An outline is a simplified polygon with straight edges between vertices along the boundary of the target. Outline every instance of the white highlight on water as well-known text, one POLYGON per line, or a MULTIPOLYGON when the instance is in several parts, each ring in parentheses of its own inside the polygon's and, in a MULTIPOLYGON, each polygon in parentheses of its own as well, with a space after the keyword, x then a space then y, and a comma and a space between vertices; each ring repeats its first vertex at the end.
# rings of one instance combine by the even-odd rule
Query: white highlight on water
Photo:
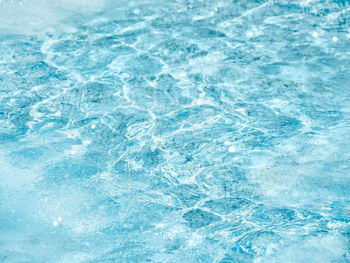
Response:
POLYGON ((229 152, 235 152, 236 150, 235 146, 230 146, 228 149, 229 152))
POLYGON ((231 145, 231 142, 230 141, 226 141, 225 140, 224 145, 227 146, 231 145))
POLYGON ((91 144, 91 140, 84 140, 83 143, 83 145, 87 145, 91 144))

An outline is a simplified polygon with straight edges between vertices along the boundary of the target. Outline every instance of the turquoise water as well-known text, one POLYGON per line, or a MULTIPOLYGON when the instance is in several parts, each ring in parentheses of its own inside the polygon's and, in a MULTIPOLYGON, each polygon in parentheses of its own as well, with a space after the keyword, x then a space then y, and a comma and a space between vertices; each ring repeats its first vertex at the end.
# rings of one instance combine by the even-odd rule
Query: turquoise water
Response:
POLYGON ((286 1, 172 0, 105 1, 75 0, 37 0, 19 1, 1 0, 0 5, 0 262, 11 263, 212 262, 226 263, 231 262, 350 262, 350 25, 350 1, 290 0, 286 1))

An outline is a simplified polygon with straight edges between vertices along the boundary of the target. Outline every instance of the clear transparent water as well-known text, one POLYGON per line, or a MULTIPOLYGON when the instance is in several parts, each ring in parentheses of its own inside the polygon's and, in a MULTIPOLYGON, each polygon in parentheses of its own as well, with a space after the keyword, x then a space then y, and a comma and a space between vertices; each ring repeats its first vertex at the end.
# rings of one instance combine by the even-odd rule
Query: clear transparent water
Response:
POLYGON ((99 1, 10 1, 2 0, 0 6, 0 263, 74 262, 304 262, 350 262, 350 95, 350 51, 349 2, 304 0, 283 1, 201 1, 179 0, 99 1))

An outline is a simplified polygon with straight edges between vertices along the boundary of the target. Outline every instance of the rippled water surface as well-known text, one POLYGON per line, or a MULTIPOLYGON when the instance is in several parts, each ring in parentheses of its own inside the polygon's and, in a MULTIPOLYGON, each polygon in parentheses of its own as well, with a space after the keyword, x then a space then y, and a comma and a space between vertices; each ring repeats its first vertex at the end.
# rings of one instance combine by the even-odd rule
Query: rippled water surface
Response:
POLYGON ((211 262, 233 262, 350 262, 350 3, 346 0, 269 0, 152 0, 122 1, 62 0, 1 0, 0 5, 0 262, 14 263, 211 262))

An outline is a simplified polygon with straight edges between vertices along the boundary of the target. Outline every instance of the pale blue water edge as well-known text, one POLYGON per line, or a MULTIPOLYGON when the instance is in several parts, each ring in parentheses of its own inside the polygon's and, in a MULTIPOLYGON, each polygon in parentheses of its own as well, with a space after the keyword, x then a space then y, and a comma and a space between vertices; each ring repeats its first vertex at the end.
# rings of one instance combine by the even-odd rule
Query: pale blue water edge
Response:
POLYGON ((350 262, 350 25, 350 6, 348 1, 289 0, 249 1, 142 0, 138 1, 38 0, 18 1, 2 0, 0 4, 0 263, 15 263, 210 262, 233 262, 350 262))

